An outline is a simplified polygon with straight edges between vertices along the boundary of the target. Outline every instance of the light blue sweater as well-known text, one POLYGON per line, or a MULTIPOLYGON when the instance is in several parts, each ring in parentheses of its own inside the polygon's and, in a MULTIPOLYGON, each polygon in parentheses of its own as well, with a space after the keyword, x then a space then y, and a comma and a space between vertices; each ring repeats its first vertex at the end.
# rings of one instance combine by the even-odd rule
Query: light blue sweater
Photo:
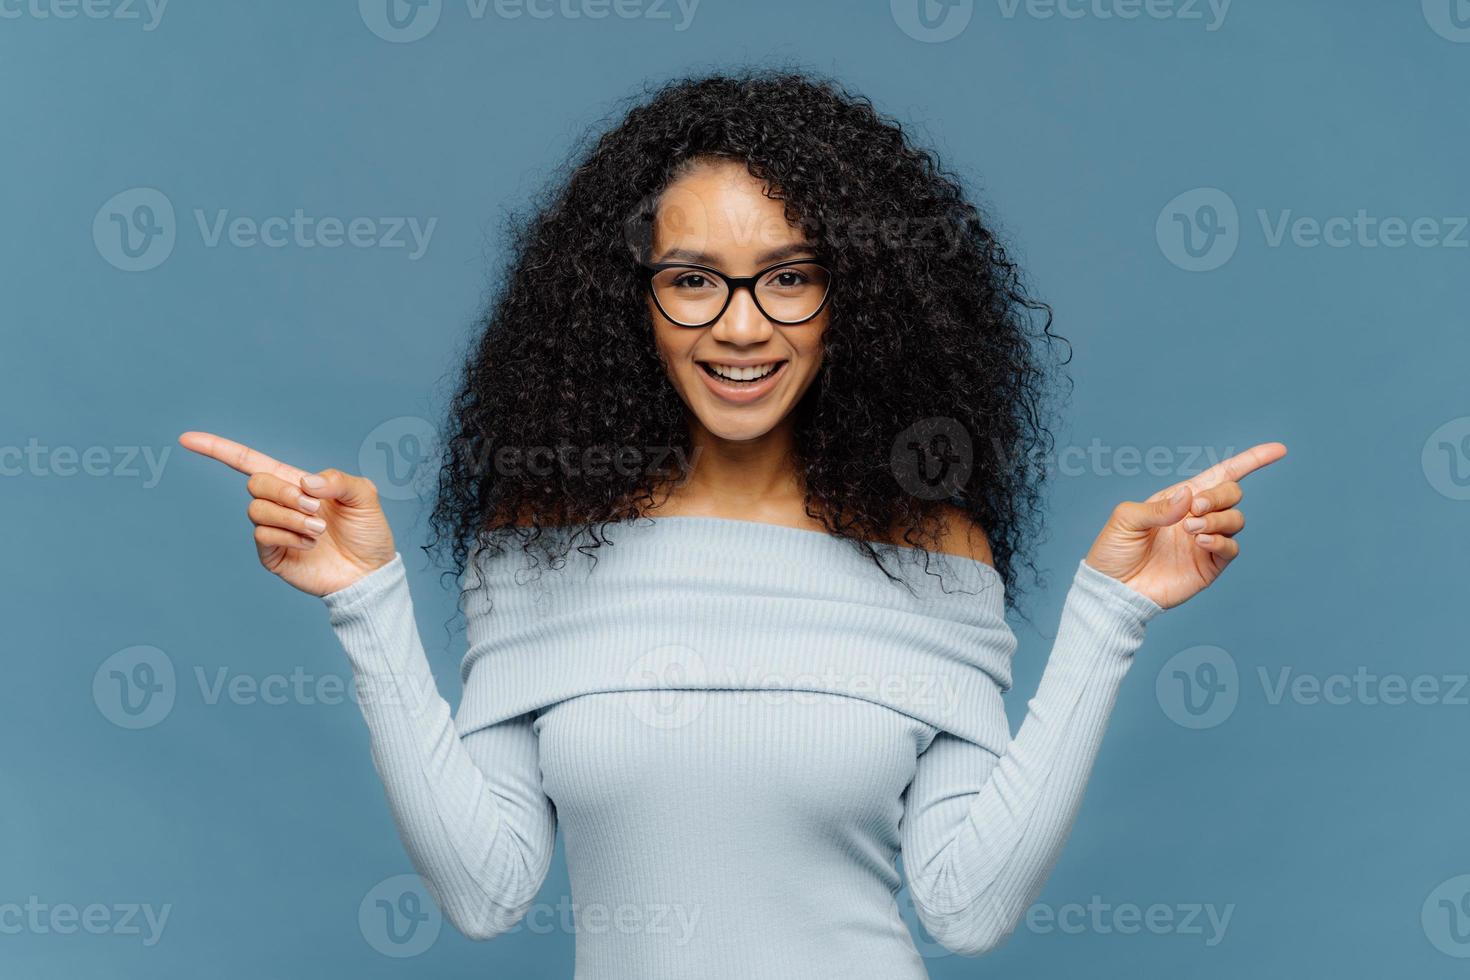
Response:
POLYGON ((573 550, 564 568, 528 575, 520 551, 474 560, 489 587, 468 594, 464 694, 456 717, 437 693, 417 630, 401 557, 323 600, 358 680, 374 758, 407 851, 445 916, 468 937, 489 938, 509 929, 531 909, 550 862, 558 820, 563 831, 575 910, 576 977, 582 980, 751 980, 765 978, 918 980, 927 974, 897 907, 899 853, 917 914, 935 940, 965 955, 990 950, 1013 931, 1040 890, 1070 831, 1116 695, 1158 604, 1082 562, 1077 568, 1048 665, 1014 740, 1002 705, 1016 639, 1004 620, 1003 585, 993 568, 968 558, 937 555, 927 575, 915 549, 894 549, 905 584, 892 582, 848 542, 816 531, 721 518, 665 517, 612 526, 594 561, 573 550))

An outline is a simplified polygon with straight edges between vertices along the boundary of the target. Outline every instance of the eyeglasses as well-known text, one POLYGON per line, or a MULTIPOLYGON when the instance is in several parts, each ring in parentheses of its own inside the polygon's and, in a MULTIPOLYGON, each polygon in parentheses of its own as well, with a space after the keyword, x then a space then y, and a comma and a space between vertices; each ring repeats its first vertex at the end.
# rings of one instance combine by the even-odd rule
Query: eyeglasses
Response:
POLYGON ((733 277, 713 268, 694 264, 668 263, 643 265, 643 272, 656 305, 668 320, 682 327, 702 328, 714 323, 724 314, 736 289, 749 289, 759 311, 769 320, 782 325, 798 325, 814 319, 825 306, 830 294, 831 272, 821 263, 810 258, 777 263, 747 277, 733 277))

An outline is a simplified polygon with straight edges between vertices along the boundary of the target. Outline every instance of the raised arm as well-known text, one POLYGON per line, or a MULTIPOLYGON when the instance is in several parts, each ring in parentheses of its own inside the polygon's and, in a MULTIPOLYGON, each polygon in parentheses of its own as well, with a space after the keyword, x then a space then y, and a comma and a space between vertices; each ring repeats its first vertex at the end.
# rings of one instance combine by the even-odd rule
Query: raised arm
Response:
POLYGON ((462 735, 437 690, 420 641, 402 561, 371 481, 333 469, 311 473, 209 432, 188 432, 179 437, 182 446, 248 475, 249 509, 258 559, 265 568, 299 590, 321 597, 352 666, 374 758, 394 817, 412 861, 448 919, 470 938, 488 938, 508 930, 525 912, 543 880, 551 858, 555 829, 554 808, 541 790, 536 738, 529 715, 462 735))
POLYGON ((1012 933, 1040 891, 1070 833, 1119 688, 1142 641, 1146 623, 1164 609, 1179 605, 1212 584, 1240 551, 1234 536, 1242 529, 1240 478, 1285 456, 1286 446, 1267 442, 1235 456, 1186 481, 1162 489, 1145 501, 1119 504, 1074 575, 1050 658, 1020 729, 1001 754, 940 731, 921 757, 905 799, 902 842, 906 875, 921 923, 946 947, 971 956, 992 949, 1012 933))
POLYGON ((930 934, 947 948, 970 956, 989 951, 1010 935, 1040 891, 1070 833, 1120 685, 1143 638, 1145 623, 1161 610, 1155 603, 1081 562, 1064 607, 1053 651, 1020 729, 1001 755, 946 732, 939 732, 920 758, 905 800, 902 843, 905 871, 918 916, 930 934))
POLYGON ((473 939, 487 939, 505 932, 524 916, 544 880, 554 848, 555 810, 541 788, 536 736, 530 714, 462 735, 437 689, 420 644, 401 556, 345 589, 323 596, 334 628, 351 663, 375 763, 404 846, 439 907, 460 932, 473 939))

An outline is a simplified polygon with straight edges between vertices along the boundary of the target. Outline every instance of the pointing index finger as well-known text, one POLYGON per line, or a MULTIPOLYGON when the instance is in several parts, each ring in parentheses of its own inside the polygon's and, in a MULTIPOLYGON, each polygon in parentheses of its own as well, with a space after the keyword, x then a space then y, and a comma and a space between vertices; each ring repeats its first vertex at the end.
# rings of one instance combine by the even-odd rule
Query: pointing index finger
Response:
POLYGON ((298 483, 306 472, 234 441, 206 432, 189 431, 180 435, 179 442, 185 448, 223 463, 244 474, 270 473, 292 483, 298 483))
POLYGON ((1252 472, 1280 459, 1288 453, 1284 443, 1272 442, 1256 445, 1209 468, 1187 481, 1196 492, 1208 489, 1225 482, 1235 482, 1252 472))

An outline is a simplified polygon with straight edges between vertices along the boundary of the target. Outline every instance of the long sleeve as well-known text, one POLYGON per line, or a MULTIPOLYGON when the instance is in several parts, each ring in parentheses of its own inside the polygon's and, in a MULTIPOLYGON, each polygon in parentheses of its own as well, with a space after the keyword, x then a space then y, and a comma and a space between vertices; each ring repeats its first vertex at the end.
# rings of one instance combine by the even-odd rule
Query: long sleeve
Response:
POLYGON ((1052 653, 1019 731, 1000 755, 941 730, 922 754, 906 796, 901 831, 905 872, 920 921, 935 939, 954 952, 972 956, 995 948, 1012 933, 1043 885, 1068 838, 1120 686, 1143 639, 1145 624, 1162 609, 1156 603, 1080 561, 1063 610, 1052 653))
POLYGON ((439 694, 421 645, 401 555, 396 554, 392 561, 342 590, 323 596, 333 626, 351 665, 375 763, 400 835, 415 867, 446 917, 467 937, 486 940, 511 928, 527 911, 545 877, 553 851, 556 821, 554 808, 542 790, 536 738, 530 713, 461 735, 446 702, 439 694))

